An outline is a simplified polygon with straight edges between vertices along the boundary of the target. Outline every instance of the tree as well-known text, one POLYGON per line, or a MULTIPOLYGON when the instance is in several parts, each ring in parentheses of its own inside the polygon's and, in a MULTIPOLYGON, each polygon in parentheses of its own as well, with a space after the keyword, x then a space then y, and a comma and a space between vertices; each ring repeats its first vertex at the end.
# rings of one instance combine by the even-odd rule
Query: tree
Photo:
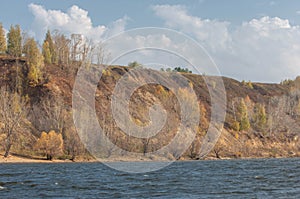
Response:
POLYGON ((17 128, 21 127, 20 126, 20 123, 25 120, 26 116, 25 102, 18 93, 12 93, 6 89, 2 87, 0 91, 0 123, 1 130, 5 135, 5 152, 4 157, 8 157, 11 147, 13 144, 16 137, 17 132, 17 128))
POLYGON ((39 150, 43 151, 47 158, 47 160, 51 160, 56 156, 62 153, 63 145, 63 141, 62 134, 60 133, 56 133, 56 132, 52 130, 47 134, 46 132, 42 132, 40 138, 38 139, 36 144, 35 147, 36 148, 39 150))
POLYGON ((43 77, 42 70, 44 66, 44 59, 37 46, 37 44, 33 38, 29 38, 25 43, 24 48, 24 53, 27 59, 27 63, 29 68, 28 77, 29 82, 30 86, 34 87, 40 83, 42 81, 43 77))
POLYGON ((239 122, 234 120, 234 121, 231 122, 231 127, 230 125, 231 129, 233 129, 235 131, 240 131, 240 123, 239 122))
MULTIPOLYGON (((64 68, 64 66, 68 66, 69 65, 70 57, 70 39, 68 39, 65 35, 58 32, 56 32, 53 38, 55 50, 56 57, 54 62, 53 63, 61 64, 61 67, 64 68)), ((50 47, 50 42, 49 45, 50 47)))
POLYGON ((143 65, 141 64, 136 61, 128 63, 128 66, 131 67, 135 68, 136 67, 140 67, 143 65))
POLYGON ((21 57, 22 53, 22 41, 21 30, 19 25, 15 25, 17 26, 11 26, 7 37, 8 39, 7 50, 8 54, 14 57, 21 57))
POLYGON ((30 119, 35 127, 39 132, 46 131, 54 130, 54 131, 62 133, 64 135, 65 124, 68 123, 66 120, 68 118, 66 108, 62 99, 58 96, 54 97, 55 96, 46 96, 42 98, 42 100, 37 104, 33 104, 31 110, 30 119))
POLYGON ((250 124, 248 116, 247 106, 246 105, 244 99, 241 99, 241 100, 238 106, 237 111, 238 111, 237 116, 240 123, 240 130, 249 130, 250 128, 250 124))
POLYGON ((2 25, 2 23, 0 23, 0 53, 5 53, 6 51, 7 46, 6 43, 5 33, 4 29, 2 25))
POLYGON ((175 72, 189 73, 192 73, 192 71, 191 71, 187 68, 176 67, 172 70, 175 72))
POLYGON ((82 46, 83 42, 83 36, 80 34, 73 34, 72 33, 70 42, 71 48, 71 60, 74 61, 80 61, 82 59, 81 56, 80 47, 82 46))
POLYGON ((254 117, 254 122, 257 129, 257 130, 261 131, 265 130, 265 127, 267 123, 267 118, 265 108, 262 104, 256 104, 255 108, 254 109, 255 112, 254 117))
POLYGON ((214 153, 216 158, 220 159, 222 158, 221 155, 225 150, 227 148, 226 146, 226 142, 224 137, 220 137, 218 141, 214 147, 213 150, 214 153))
POLYGON ((84 148, 83 144, 82 144, 78 134, 77 133, 75 128, 73 127, 74 128, 69 128, 65 131, 64 138, 64 147, 67 154, 71 156, 70 159, 70 160, 75 161, 76 156, 84 152, 84 148))
POLYGON ((45 62, 50 64, 52 63, 56 63, 57 65, 58 60, 57 55, 56 48, 51 35, 50 31, 48 30, 46 34, 46 35, 43 45, 43 53, 45 60, 45 62), (46 48, 45 50, 48 51, 46 56, 48 56, 46 60, 46 58, 44 52, 44 44, 46 48), (49 59, 50 57, 50 61, 49 59), (48 44, 45 44, 46 43, 48 44))
POLYGON ((46 40, 43 44, 42 51, 44 59, 44 62, 48 64, 51 64, 52 62, 52 56, 50 50, 49 44, 46 40))

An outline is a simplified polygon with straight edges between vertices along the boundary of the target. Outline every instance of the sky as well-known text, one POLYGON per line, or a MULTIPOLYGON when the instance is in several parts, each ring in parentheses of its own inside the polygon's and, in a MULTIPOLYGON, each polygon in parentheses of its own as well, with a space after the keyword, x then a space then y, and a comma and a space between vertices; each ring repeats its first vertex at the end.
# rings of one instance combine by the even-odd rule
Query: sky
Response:
POLYGON ((114 56, 121 52, 120 49, 130 49, 130 52, 119 57, 114 57, 114 63, 118 64, 127 65, 129 61, 135 60, 143 64, 152 64, 157 66, 185 66, 190 67, 196 63, 199 68, 194 72, 205 73, 214 73, 219 70, 219 75, 230 77, 239 80, 250 80, 254 82, 279 82, 285 79, 293 79, 300 74, 300 0, 229 0, 225 1, 217 0, 192 0, 188 1, 170 0, 105 0, 87 0, 83 1, 75 0, 48 0, 44 1, 40 0, 6 0, 1 2, 0 13, 0 20, 7 31, 12 24, 20 24, 23 31, 35 37, 37 41, 42 42, 48 29, 53 30, 57 29, 65 34, 78 33, 96 41, 105 41, 115 35, 119 35, 108 43, 109 50, 114 56), (173 55, 164 51, 146 51, 145 47, 151 47, 179 52, 182 57, 173 55), (202 68, 211 66, 207 62, 199 63, 199 59, 206 60, 205 56, 210 58, 215 65, 216 69, 211 71, 202 68), (165 28, 156 30, 142 29, 146 27, 152 27, 165 28), (192 40, 201 46, 202 50, 191 44, 192 40), (130 31, 138 27, 138 31, 130 31), (185 42, 182 37, 188 38, 185 42))

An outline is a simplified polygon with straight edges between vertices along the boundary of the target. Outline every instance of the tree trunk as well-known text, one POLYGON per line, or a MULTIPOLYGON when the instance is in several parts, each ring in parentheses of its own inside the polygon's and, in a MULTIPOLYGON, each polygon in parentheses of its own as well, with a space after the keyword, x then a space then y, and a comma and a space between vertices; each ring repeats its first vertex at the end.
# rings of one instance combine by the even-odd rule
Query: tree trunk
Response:
POLYGON ((221 159, 219 152, 221 151, 215 150, 214 150, 216 157, 216 158, 221 159))
POLYGON ((10 143, 8 143, 6 147, 6 148, 4 156, 6 159, 8 157, 12 144, 10 143))
POLYGON ((48 154, 45 156, 47 156, 47 160, 51 160, 50 161, 53 159, 52 155, 48 154))
POLYGON ((71 159, 70 160, 74 162, 75 162, 76 155, 74 154, 76 153, 73 153, 71 159))

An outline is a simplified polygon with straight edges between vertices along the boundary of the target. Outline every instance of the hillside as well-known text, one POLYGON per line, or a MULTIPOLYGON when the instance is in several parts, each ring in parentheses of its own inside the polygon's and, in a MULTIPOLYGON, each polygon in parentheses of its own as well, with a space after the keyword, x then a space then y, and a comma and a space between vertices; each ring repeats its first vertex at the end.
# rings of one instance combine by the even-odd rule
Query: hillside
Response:
MULTIPOLYGON (((300 94, 297 80, 284 84, 269 84, 245 82, 240 82, 230 78, 222 77, 226 91, 227 103, 225 124, 219 140, 207 158, 290 157, 300 156, 300 142, 299 138, 300 130, 300 94)), ((27 82, 28 68, 26 60, 4 57, 0 57, 0 87, 6 87, 11 93, 18 92, 26 101, 26 119, 18 126, 16 136, 11 150, 13 153, 36 156, 42 156, 43 152, 36 148, 36 143, 43 131, 48 132, 52 130, 62 135, 63 141, 63 152, 56 157, 74 159, 75 157, 90 158, 90 154, 84 148, 76 132, 72 115, 72 94, 75 77, 71 71, 54 64, 44 66, 44 80, 38 85, 32 86, 27 82)), ((147 126, 149 122, 149 108, 156 103, 161 104, 167 113, 166 122, 160 132, 149 139, 142 139, 126 135, 117 125, 113 119, 111 107, 112 94, 119 80, 133 68, 120 66, 109 66, 103 73, 95 94, 95 106, 100 126, 106 131, 106 135, 112 143, 126 151, 138 153, 142 157, 150 152, 156 151, 170 142, 178 131, 180 120, 180 106, 174 93, 167 88, 156 84, 144 85, 134 91, 130 99, 129 111, 133 121, 139 126, 147 126)), ((178 155, 175 150, 164 156, 170 159, 197 159, 200 147, 209 125, 211 113, 211 99, 203 77, 194 74, 182 73, 190 82, 192 88, 197 96, 201 113, 199 127, 190 129, 196 130, 196 137, 192 144, 183 155, 178 155)), ((107 158, 114 156, 117 149, 113 148, 106 151, 101 151, 98 157, 107 158)), ((2 132, 0 139, 2 146, 1 152, 5 150, 5 132, 2 132)), ((134 79, 143 79, 138 74, 134 79)), ((92 72, 97 74, 100 70, 92 72)), ((123 156, 129 155, 123 152, 123 156)), ((157 72, 157 74, 166 72, 157 72)))

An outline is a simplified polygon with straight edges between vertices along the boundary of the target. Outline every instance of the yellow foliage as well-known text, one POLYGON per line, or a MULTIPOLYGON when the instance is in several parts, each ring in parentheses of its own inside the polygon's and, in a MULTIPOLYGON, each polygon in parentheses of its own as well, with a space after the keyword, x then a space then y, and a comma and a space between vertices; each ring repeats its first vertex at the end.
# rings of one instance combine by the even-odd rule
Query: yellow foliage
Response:
POLYGON ((165 89, 162 85, 158 85, 156 88, 156 93, 162 95, 163 97, 167 97, 168 95, 168 91, 166 90, 165 89))
POLYGON ((234 136, 235 136, 236 139, 239 139, 239 134, 236 132, 234 136))
POLYGON ((164 90, 163 86, 159 85, 156 87, 156 92, 160 94, 164 92, 164 90))
POLYGON ((111 76, 111 73, 109 69, 103 69, 102 71, 102 75, 105 76, 111 76))
POLYGON ((29 67, 28 78, 30 85, 30 86, 34 87, 41 81, 43 77, 42 70, 44 66, 44 58, 42 54, 40 52, 37 46, 37 44, 33 38, 29 38, 26 42, 24 46, 24 52, 26 56, 27 60, 27 63, 29 67))
POLYGON ((52 63, 52 57, 49 45, 50 44, 46 41, 44 41, 42 51, 44 58, 45 63, 50 64, 52 63))
POLYGON ((231 125, 231 129, 233 129, 235 131, 239 131, 240 129, 240 125, 238 121, 233 121, 231 125))
POLYGON ((190 81, 189 80, 189 85, 192 90, 193 88, 194 87, 192 82, 190 81))
POLYGON ((37 141, 35 148, 39 150, 44 152, 48 159, 50 160, 55 156, 62 153, 63 145, 63 141, 62 134, 56 132, 52 130, 47 134, 46 132, 42 132, 41 135, 41 136, 37 141))

